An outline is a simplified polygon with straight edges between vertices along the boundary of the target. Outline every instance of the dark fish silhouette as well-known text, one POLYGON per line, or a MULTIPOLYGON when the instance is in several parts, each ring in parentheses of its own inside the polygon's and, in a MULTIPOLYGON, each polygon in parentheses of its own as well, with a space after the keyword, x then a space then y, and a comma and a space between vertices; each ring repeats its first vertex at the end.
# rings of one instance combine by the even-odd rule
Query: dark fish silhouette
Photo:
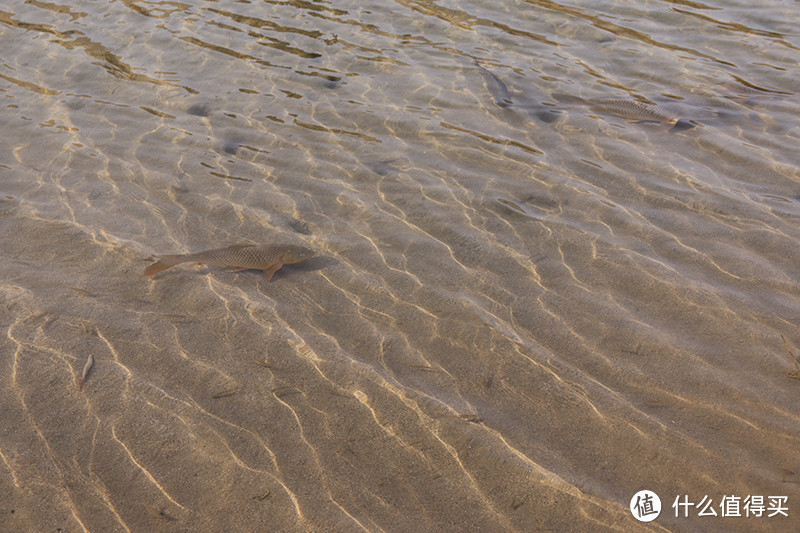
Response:
MULTIPOLYGON (((571 95, 556 93, 551 96, 563 107, 576 106, 584 106, 598 113, 612 115, 634 122, 653 122, 672 126, 671 131, 690 129, 698 124, 720 118, 747 117, 747 108, 735 101, 736 95, 727 97, 704 95, 665 99, 657 102, 618 98, 601 98, 587 99, 571 95)), ((516 107, 522 109, 538 120, 552 122, 558 119, 561 113, 560 109, 538 103, 533 103, 522 95, 517 96, 515 101, 506 85, 498 76, 475 61, 474 63, 482 77, 494 103, 501 108, 516 107)))
POLYGON ((507 87, 503 81, 498 78, 495 74, 483 67, 476 61, 475 65, 484 79, 486 87, 490 93, 494 102, 497 106, 505 108, 511 106, 513 103, 512 99, 507 87))
POLYGON ((210 250, 189 254, 158 256, 161 260, 148 266, 145 271, 145 275, 150 276, 181 263, 196 263, 223 266, 234 272, 249 269, 256 269, 263 270, 264 278, 269 281, 275 272, 285 264, 297 263, 315 255, 314 251, 300 246, 288 245, 235 245, 230 247, 210 250))
MULTIPOLYGON (((497 75, 485 68, 475 61, 475 65, 484 79, 485 85, 492 97, 493 102, 498 106, 502 108, 507 108, 515 105, 507 86, 497 75)), ((547 122, 552 122, 559 117, 559 113, 555 110, 549 109, 538 104, 532 105, 523 101, 517 105, 535 118, 547 122)))

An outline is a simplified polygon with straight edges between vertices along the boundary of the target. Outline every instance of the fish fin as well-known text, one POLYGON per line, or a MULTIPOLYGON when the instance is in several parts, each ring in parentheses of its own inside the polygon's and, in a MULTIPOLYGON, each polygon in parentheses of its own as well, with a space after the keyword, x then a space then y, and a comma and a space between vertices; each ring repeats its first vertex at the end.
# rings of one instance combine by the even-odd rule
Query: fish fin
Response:
POLYGON ((683 131, 694 128, 695 124, 691 121, 687 119, 680 119, 676 121, 674 126, 669 130, 670 132, 683 131))
POLYGON ((228 267, 225 269, 229 272, 238 272, 246 270, 248 270, 248 268, 246 267, 228 267))
POLYGON ((263 270, 263 275, 266 281, 270 281, 276 271, 284 265, 281 263, 276 263, 263 270))
POLYGON ((162 256, 159 261, 148 266, 144 272, 146 276, 151 276, 178 264, 184 262, 184 256, 180 255, 170 255, 168 256, 162 256))

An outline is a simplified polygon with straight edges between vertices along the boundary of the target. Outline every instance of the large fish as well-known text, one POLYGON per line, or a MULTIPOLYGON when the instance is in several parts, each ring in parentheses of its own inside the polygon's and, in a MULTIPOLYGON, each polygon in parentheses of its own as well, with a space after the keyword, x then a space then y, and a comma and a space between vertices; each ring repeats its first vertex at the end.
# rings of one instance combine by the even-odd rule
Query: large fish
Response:
POLYGON ((622 118, 634 121, 647 122, 657 122, 670 124, 674 124, 680 117, 675 115, 670 109, 654 104, 643 103, 635 100, 619 99, 592 99, 585 103, 593 110, 602 113, 612 114, 622 118))
POLYGON ((204 251, 191 254, 157 256, 159 261, 148 266, 145 270, 145 275, 150 276, 181 263, 193 263, 223 266, 234 272, 249 269, 263 270, 264 277, 268 282, 277 270, 285 264, 297 263, 315 255, 314 251, 300 246, 290 245, 235 245, 229 247, 204 251))
POLYGON ((561 103, 583 105, 599 113, 615 115, 621 118, 635 122, 654 122, 672 125, 674 130, 688 129, 693 127, 697 122, 710 121, 725 115, 741 115, 744 108, 730 99, 718 97, 704 96, 692 96, 682 99, 670 100, 652 103, 629 99, 585 99, 575 96, 555 93, 553 97, 561 103))

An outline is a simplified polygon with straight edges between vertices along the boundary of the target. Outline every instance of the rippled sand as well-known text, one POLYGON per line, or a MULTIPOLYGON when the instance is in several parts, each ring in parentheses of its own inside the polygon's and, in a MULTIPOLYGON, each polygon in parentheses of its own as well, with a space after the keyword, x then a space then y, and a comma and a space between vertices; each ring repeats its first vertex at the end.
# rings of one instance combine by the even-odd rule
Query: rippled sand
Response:
POLYGON ((791 531, 800 510, 800 381, 793 355, 800 355, 800 175, 796 162, 798 100, 794 90, 796 10, 779 2, 747 8, 610 4, 607 8, 534 2, 497 8, 492 3, 210 3, 197 6, 145 3, 59 6, 21 2, 0 15, 5 55, 0 70, 4 136, 0 140, 0 413, 0 531, 791 531), (674 99, 711 94, 723 99, 750 86, 736 114, 718 113, 681 133, 584 106, 563 106, 552 94, 571 94, 582 99, 674 99), (256 271, 232 273, 217 267, 179 267, 147 279, 143 272, 153 254, 188 253, 237 243, 290 244, 311 247, 317 256, 279 270, 269 283, 256 271), (718 514, 723 495, 787 495, 790 517, 675 517, 671 504, 676 496, 713 497, 718 514), (638 524, 627 509, 632 495, 645 487, 660 494, 665 509, 655 523, 638 524), (475 60, 504 82, 513 105, 497 107, 475 60), (538 120, 549 105, 558 120, 538 120), (80 387, 88 356, 94 361, 80 387))

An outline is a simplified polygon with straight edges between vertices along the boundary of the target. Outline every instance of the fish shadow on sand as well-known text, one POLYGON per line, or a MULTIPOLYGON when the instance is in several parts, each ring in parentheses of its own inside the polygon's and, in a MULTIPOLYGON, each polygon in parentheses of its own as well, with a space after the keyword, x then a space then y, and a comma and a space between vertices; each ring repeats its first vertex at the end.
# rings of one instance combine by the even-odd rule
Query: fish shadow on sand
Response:
MULTIPOLYGON (((693 94, 685 97, 659 98, 652 100, 628 98, 584 98, 568 94, 554 93, 551 97, 558 103, 550 104, 535 100, 521 94, 513 97, 505 83, 495 74, 481 65, 476 60, 474 64, 483 78, 485 86, 496 106, 506 109, 513 106, 524 110, 532 117, 540 122, 551 123, 557 121, 567 110, 583 108, 600 115, 613 116, 635 123, 652 123, 671 126, 670 132, 688 130, 700 125, 712 124, 716 122, 757 121, 761 120, 757 113, 742 103, 759 94, 758 90, 736 91, 724 95, 706 94, 693 94)), ((774 91, 764 91, 764 95, 774 91)))

